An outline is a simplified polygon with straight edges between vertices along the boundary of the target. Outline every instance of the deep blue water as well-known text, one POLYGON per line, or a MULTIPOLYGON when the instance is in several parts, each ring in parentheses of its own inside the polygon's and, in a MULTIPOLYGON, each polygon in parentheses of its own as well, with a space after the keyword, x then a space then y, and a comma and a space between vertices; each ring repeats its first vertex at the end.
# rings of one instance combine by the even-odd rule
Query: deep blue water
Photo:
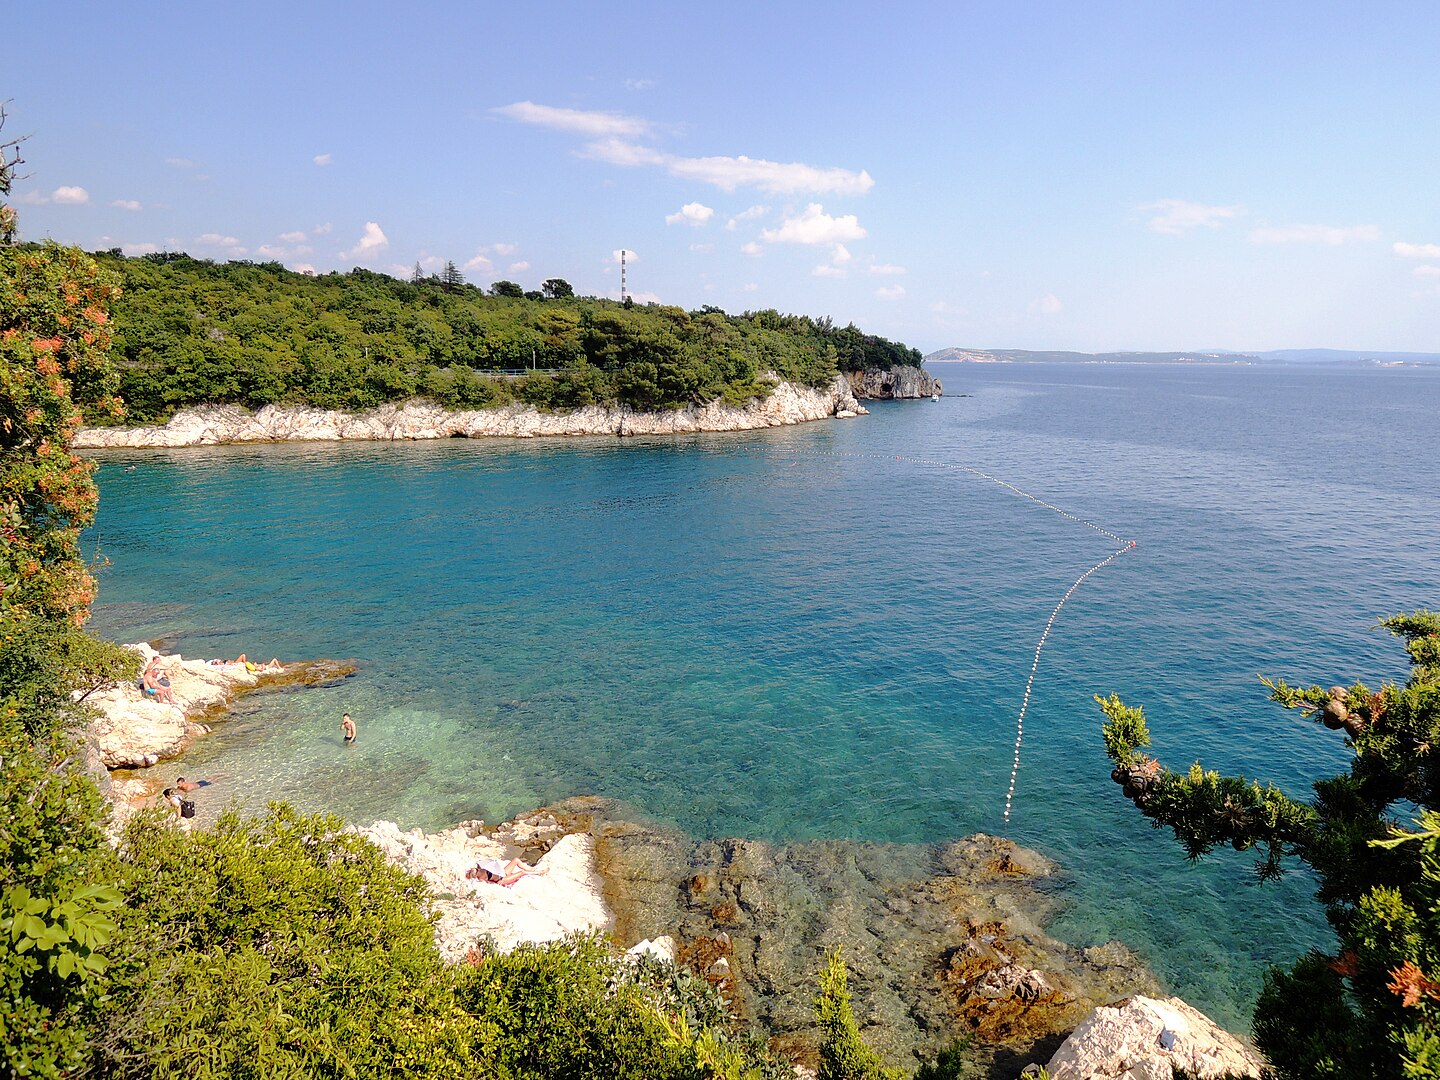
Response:
POLYGON ((697 834, 935 842, 980 830, 1008 835, 1055 857, 1070 872, 1069 909, 1054 932, 1080 944, 1117 937, 1140 950, 1173 989, 1229 1024, 1244 1026, 1263 968, 1329 939, 1303 872, 1262 888, 1250 881, 1251 858, 1227 852, 1195 867, 1138 815, 1109 780, 1092 694, 1114 691, 1146 708, 1161 758, 1269 778, 1302 797, 1310 780, 1344 767, 1347 754, 1336 735, 1267 703, 1257 674, 1324 683, 1405 678, 1405 654, 1374 620, 1440 601, 1440 370, 942 364, 949 395, 940 402, 875 403, 870 417, 765 432, 664 439, 298 445, 117 453, 100 457, 101 512, 85 546, 107 558, 96 626, 125 641, 174 634, 184 654, 358 658, 362 672, 340 688, 262 699, 192 751, 184 766, 225 776, 215 790, 253 807, 275 796, 363 821, 382 816, 429 828, 474 816, 491 820, 577 793, 613 796, 697 834), (1024 679, 1046 618, 1073 580, 1117 547, 1111 540, 972 476, 904 458, 972 465, 1140 544, 1088 580, 1064 608, 1043 655, 1029 711, 1015 811, 1008 828, 1001 818, 1024 679), (339 745, 338 717, 348 709, 361 726, 356 747, 339 745))

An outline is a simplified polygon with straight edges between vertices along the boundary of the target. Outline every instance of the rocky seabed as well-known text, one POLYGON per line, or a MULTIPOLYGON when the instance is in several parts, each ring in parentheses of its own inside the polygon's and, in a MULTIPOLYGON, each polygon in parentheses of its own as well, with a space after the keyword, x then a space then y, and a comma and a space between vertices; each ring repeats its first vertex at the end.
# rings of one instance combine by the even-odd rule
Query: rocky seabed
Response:
POLYGON ((451 410, 422 399, 351 413, 302 406, 268 405, 254 412, 233 404, 182 409, 163 427, 82 428, 73 445, 80 449, 174 447, 266 442, 366 440, 384 441, 495 437, 524 438, 597 435, 636 436, 739 431, 791 425, 828 418, 850 418, 865 413, 844 376, 837 376, 830 386, 819 389, 781 382, 766 399, 735 407, 718 400, 706 405, 666 411, 639 411, 626 407, 590 406, 567 412, 543 412, 529 405, 512 404, 488 410, 451 410))

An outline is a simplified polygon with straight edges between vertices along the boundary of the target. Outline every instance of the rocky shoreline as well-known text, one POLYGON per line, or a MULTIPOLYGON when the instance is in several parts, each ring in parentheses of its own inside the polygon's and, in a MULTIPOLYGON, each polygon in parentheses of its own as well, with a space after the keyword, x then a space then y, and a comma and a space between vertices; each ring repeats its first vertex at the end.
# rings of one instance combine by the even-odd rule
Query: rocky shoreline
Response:
MULTIPOLYGON (((1063 875, 1046 857, 1000 838, 976 835, 934 847, 830 840, 783 844, 743 839, 697 840, 603 799, 574 798, 495 826, 469 821, 429 835, 382 820, 355 830, 431 887, 437 946, 452 963, 478 950, 552 941, 573 933, 608 932, 619 947, 677 962, 717 985, 742 1019, 763 1025, 776 1050, 803 1064, 815 1064, 817 1040, 812 1001, 826 949, 843 948, 861 1032, 893 1066, 909 1068, 959 1037, 974 1038, 970 1056, 990 1077, 1015 1077, 1028 1062, 1048 1061, 1054 1077, 1169 1076, 1172 1063, 1203 1077, 1259 1075, 1259 1058, 1179 999, 1159 999, 1159 985, 1140 959, 1118 941, 1081 949, 1051 938, 1044 929, 1059 909, 1063 875), (545 872, 505 887, 474 881, 465 873, 482 860, 514 858, 545 872)), ((90 726, 93 767, 145 769, 179 753, 242 694, 278 687, 330 685, 354 672, 354 665, 330 660, 287 664, 276 673, 162 655, 178 705, 149 701, 132 682, 87 697, 102 713, 90 726)), ((104 786, 120 818, 153 799, 163 780, 144 774, 104 786)), ((131 646, 147 660, 157 652, 144 644, 131 646)))
POLYGON ((449 410, 426 400, 413 400, 352 414, 303 406, 268 405, 255 412, 233 405, 193 407, 181 410, 164 426, 124 428, 83 428, 73 441, 76 449, 175 447, 287 441, 385 441, 496 437, 523 438, 599 435, 630 436, 742 431, 797 424, 828 418, 850 419, 867 411, 860 405, 845 377, 837 375, 830 385, 820 389, 781 382, 766 399, 732 407, 721 401, 669 411, 638 411, 625 406, 590 406, 563 413, 542 412, 531 405, 511 404, 487 410, 449 410))

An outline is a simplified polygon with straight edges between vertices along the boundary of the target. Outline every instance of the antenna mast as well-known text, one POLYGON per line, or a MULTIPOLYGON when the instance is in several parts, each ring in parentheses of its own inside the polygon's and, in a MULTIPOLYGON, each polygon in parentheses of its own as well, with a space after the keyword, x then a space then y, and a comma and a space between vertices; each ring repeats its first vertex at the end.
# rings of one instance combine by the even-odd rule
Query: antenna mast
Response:
POLYGON ((626 272, 626 259, 627 253, 625 249, 621 249, 620 254, 620 265, 621 269, 620 282, 621 302, 623 303, 627 297, 626 272))

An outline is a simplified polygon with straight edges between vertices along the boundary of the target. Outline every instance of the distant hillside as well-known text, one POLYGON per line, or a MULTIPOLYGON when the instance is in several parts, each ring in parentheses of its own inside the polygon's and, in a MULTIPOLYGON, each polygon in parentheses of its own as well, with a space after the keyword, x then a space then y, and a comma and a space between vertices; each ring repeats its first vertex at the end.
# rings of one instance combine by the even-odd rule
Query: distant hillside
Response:
POLYGON ((1261 357, 1254 354, 1186 351, 1176 352, 1117 352, 1096 354, 1065 351, 1000 350, 970 349, 952 347, 926 355, 923 362, 1028 363, 1208 363, 1240 364, 1260 362, 1261 357))
POLYGON ((1303 364, 1321 363, 1362 366, 1440 366, 1440 353, 1402 352, 1371 352, 1325 349, 1278 350, 1244 353, 1224 351, 1126 352, 1090 353, 1061 351, 1000 350, 951 347, 924 356, 924 363, 966 362, 971 363, 1120 363, 1303 364))

